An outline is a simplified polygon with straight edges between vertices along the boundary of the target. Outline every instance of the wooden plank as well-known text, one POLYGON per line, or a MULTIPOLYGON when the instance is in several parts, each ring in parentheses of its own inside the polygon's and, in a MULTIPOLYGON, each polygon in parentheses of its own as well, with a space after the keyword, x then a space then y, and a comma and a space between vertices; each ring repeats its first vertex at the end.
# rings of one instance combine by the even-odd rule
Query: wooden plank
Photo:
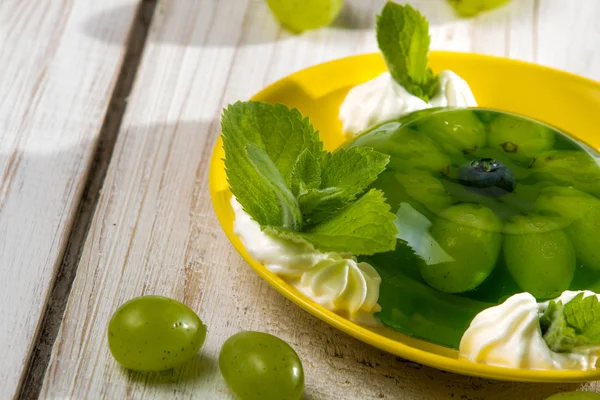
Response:
MULTIPOLYGON (((279 29, 262 1, 246 0, 233 2, 206 0, 193 2, 165 0, 159 3, 147 47, 84 252, 42 390, 43 398, 231 398, 217 368, 218 352, 223 341, 240 330, 260 330, 272 333, 291 343, 305 362, 307 399, 339 399, 401 398, 410 400, 436 398, 537 399, 578 385, 541 385, 502 383, 445 373, 391 356, 346 336, 291 304, 261 280, 234 251, 219 227, 209 199, 207 183, 208 161, 219 130, 220 109, 229 102, 247 98, 265 85, 303 67, 339 57, 376 49, 371 22, 385 0, 350 0, 340 21, 332 27, 295 37, 279 29), (110 316, 122 302, 143 294, 159 294, 179 299, 197 311, 210 330, 202 351, 192 362, 165 374, 127 373, 114 362, 106 345, 105 332, 110 316)), ((432 28, 434 48, 483 52, 493 40, 495 54, 531 59, 561 35, 578 34, 582 26, 540 34, 541 21, 558 19, 560 0, 537 3, 532 1, 471 20, 456 20, 452 15, 432 7, 433 2, 425 0, 412 2, 435 20, 432 28), (512 40, 524 34, 522 41, 512 40)), ((594 0, 578 2, 582 18, 595 9, 594 0)))
POLYGON ((42 1, 5 0, 0 3, 0 135, 0 280, 2 287, 0 294, 0 353, 4 356, 0 368, 0 398, 11 398, 18 390, 20 378, 28 360, 69 232, 111 94, 122 63, 126 41, 139 0, 107 0, 100 2, 84 0, 64 0, 42 1), (115 24, 107 12, 120 10, 119 24, 115 24))

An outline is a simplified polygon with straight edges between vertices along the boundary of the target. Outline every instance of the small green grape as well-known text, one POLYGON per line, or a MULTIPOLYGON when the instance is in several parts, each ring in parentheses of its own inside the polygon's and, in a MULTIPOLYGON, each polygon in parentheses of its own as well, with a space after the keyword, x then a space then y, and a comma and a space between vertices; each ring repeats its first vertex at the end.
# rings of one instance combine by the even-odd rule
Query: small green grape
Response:
POLYGON ((482 205, 465 203, 452 206, 443 211, 430 228, 430 234, 454 261, 428 265, 424 264, 420 266, 420 271, 424 280, 432 287, 446 293, 459 293, 474 289, 486 279, 495 267, 502 243, 502 223, 490 209, 482 205))
POLYGON ((562 150, 553 150, 542 153, 535 157, 535 161, 531 165, 532 171, 536 173, 542 178, 564 185, 568 185, 591 194, 600 195, 600 161, 596 161, 591 155, 584 151, 562 150))
POLYGON ((546 400, 600 400, 600 394, 595 393, 591 392, 577 391, 572 391, 570 392, 558 393, 547 398, 546 400))
MULTIPOLYGON (((452 205, 452 198, 445 188, 443 184, 429 172, 421 170, 409 170, 411 171, 395 172, 396 179, 403 187, 410 199, 409 203, 414 206, 423 205, 429 213, 438 214, 443 210, 452 205)), ((386 191, 384 187, 385 194, 394 190, 386 191)))
POLYGON ((414 123, 402 124, 400 119, 379 125, 363 133, 350 143, 348 147, 370 147, 377 151, 391 156, 386 171, 396 170, 401 172, 411 169, 419 169, 431 172, 438 175, 447 175, 451 168, 451 158, 430 137, 413 129, 414 123))
POLYGON ((513 278, 522 290, 530 293, 535 297, 541 299, 556 297, 569 287, 574 276, 576 265, 576 258, 573 246, 567 235, 560 227, 560 223, 552 218, 534 215, 517 215, 506 221, 504 243, 503 248, 506 265, 513 278))
POLYGON ((476 115, 483 123, 488 124, 499 115, 497 111, 494 111, 482 109, 476 109, 472 111, 476 114, 476 115))
POLYGON ((206 328, 200 319, 189 307, 175 300, 159 296, 142 296, 130 300, 119 307, 110 320, 108 330, 108 341, 110 350, 117 362, 127 369, 139 371, 161 371, 173 368, 192 358, 198 351, 204 342, 206 335, 206 328))
POLYGON ((407 126, 399 129, 393 136, 393 138, 381 151, 391 156, 390 162, 387 167, 398 171, 405 171, 408 169, 420 169, 440 175, 444 175, 448 173, 451 167, 451 161, 449 156, 439 148, 431 138, 407 126))
POLYGON ((431 137, 449 153, 470 154, 486 146, 486 130, 483 124, 471 110, 467 109, 459 109, 438 113, 434 113, 416 122, 418 129, 431 137))
POLYGON ((501 6, 510 0, 449 0, 450 4, 454 7, 458 14, 463 17, 471 17, 476 15, 482 12, 496 8, 501 6))
POLYGON ((600 234, 600 200, 590 195, 570 187, 548 187, 541 191, 536 201, 536 208, 548 214, 558 214, 566 225, 565 230, 574 246, 577 258, 585 267, 596 270, 600 270, 600 250, 598 246, 598 238, 600 234))
POLYGON ((302 364, 296 352, 284 341, 274 336, 259 332, 240 332, 227 339, 223 345, 219 357, 219 364, 220 370, 229 388, 239 400, 301 400, 304 387, 304 374, 302 364))
POLYGON ((503 152, 514 161, 522 165, 529 165, 538 154, 552 148, 555 140, 554 131, 540 123, 521 117, 506 114, 502 114, 495 118, 491 121, 488 128, 489 132, 487 145, 492 148, 503 152))
POLYGON ((300 32, 325 26, 331 23, 339 14, 343 5, 343 0, 267 0, 267 3, 273 13, 280 23, 293 32, 300 32))

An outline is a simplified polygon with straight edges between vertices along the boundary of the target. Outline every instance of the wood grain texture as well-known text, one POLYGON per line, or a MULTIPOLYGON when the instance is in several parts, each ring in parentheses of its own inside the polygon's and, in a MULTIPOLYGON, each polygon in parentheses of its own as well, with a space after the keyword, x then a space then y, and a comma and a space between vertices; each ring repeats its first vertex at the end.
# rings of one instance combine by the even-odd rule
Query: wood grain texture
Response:
POLYGON ((0 204, 0 352, 3 358, 0 364, 0 398, 9 398, 17 393, 21 376, 27 363, 63 251, 73 215, 76 209, 96 142, 121 64, 129 28, 138 0, 109 0, 98 2, 83 0, 61 0, 43 1, 3 0, 0 5, 0 204), (128 6, 121 26, 115 26, 93 17, 105 10, 116 6, 128 6), (99 31, 112 38, 112 44, 97 40, 93 35, 99 31))
MULTIPOLYGON (((217 366, 219 347, 229 336, 241 330, 262 330, 284 338, 298 351, 306 370, 306 399, 538 399, 579 385, 546 385, 504 383, 449 374, 394 357, 348 337, 293 305, 260 279, 234 251, 219 226, 211 206, 207 184, 208 161, 219 130, 220 110, 225 104, 247 98, 267 84, 301 68, 348 55, 377 50, 371 22, 385 0, 350 0, 339 21, 329 28, 295 37, 280 29, 261 0, 163 0, 158 5, 145 52, 93 222, 42 389, 42 398, 182 398, 231 399, 217 366), (113 361, 104 334, 111 314, 124 301, 143 294, 167 295, 182 301, 198 312, 209 328, 207 341, 196 359, 166 374, 142 374, 126 372, 113 361)), ((540 62, 598 78, 597 66, 600 49, 588 43, 570 42, 569 37, 593 37, 599 33, 594 21, 599 9, 596 0, 578 0, 576 9, 562 0, 516 1, 510 7, 470 20, 456 20, 441 0, 412 1, 432 19, 433 48, 491 53, 540 62), (569 26, 555 25, 565 15, 580 22, 569 26), (585 63, 565 62, 566 56, 589 60, 585 63)), ((600 390, 596 384, 587 389, 600 390)))

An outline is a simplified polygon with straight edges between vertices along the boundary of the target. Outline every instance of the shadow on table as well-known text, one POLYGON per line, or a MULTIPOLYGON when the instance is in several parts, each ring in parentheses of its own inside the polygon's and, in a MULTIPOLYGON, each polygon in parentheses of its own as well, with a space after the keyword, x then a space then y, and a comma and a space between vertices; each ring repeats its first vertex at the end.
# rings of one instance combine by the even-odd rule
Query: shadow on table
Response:
POLYGON ((121 368, 130 381, 146 385, 167 385, 180 384, 186 382, 194 381, 203 378, 210 370, 218 368, 217 361, 199 351, 192 359, 178 367, 171 370, 160 372, 138 372, 121 368))

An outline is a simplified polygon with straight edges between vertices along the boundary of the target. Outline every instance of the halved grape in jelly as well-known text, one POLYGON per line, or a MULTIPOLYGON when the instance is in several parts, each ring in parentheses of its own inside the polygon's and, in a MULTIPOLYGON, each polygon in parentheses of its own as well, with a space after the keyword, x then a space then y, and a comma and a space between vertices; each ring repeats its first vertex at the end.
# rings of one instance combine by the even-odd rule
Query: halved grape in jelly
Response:
POLYGON ((572 281, 576 266, 576 258, 573 246, 566 233, 561 228, 561 222, 554 218, 535 215, 517 215, 506 221, 504 228, 505 233, 503 248, 506 264, 513 278, 522 290, 530 293, 535 297, 544 299, 558 296, 569 287, 572 281))
POLYGON ((566 232, 574 246, 578 261, 585 267, 600 271, 600 251, 598 251, 598 239, 600 235, 600 200, 592 196, 571 187, 548 187, 541 191, 536 202, 537 209, 547 214, 560 216, 564 222, 566 232))
POLYGON ((554 144, 554 131, 548 127, 528 119, 508 114, 502 114, 491 121, 488 128, 488 139, 487 146, 503 152, 512 159, 517 162, 524 165, 529 165, 533 160, 537 156, 544 151, 551 149, 554 144))
POLYGON ((482 205, 465 203, 450 207, 443 211, 433 223, 430 229, 430 233, 453 260, 435 264, 422 264, 421 269, 421 274, 425 281, 435 288, 446 293, 459 293, 474 289, 488 277, 496 264, 502 241, 502 223, 490 209, 482 205))
POLYGON ((411 169, 418 169, 428 171, 440 175, 447 174, 451 167, 451 159, 433 139, 412 128, 412 123, 405 125, 395 122, 380 125, 355 139, 350 145, 351 147, 360 146, 373 148, 377 151, 392 156, 386 170, 405 171, 411 169))
POLYGON ((432 113, 429 117, 420 119, 416 121, 416 125, 419 130, 433 138, 439 144, 449 153, 459 152, 466 154, 474 153, 479 149, 484 148, 486 143, 486 130, 484 125, 477 117, 474 112, 468 109, 460 109, 453 112, 450 118, 446 113, 432 113))
POLYGON ((539 175, 540 180, 549 180, 560 185, 569 186, 597 196, 600 195, 600 158, 595 158, 586 151, 570 150, 551 150, 537 155, 531 165, 532 171, 539 175))

